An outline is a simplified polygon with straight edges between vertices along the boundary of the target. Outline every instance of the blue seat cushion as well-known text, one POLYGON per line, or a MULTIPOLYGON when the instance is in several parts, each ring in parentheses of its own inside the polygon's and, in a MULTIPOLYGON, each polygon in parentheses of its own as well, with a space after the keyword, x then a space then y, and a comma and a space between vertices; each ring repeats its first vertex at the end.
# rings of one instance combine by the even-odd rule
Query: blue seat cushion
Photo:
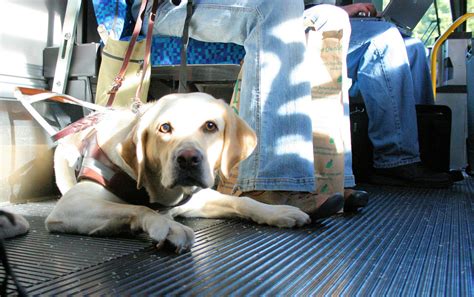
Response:
MULTIPOLYGON (((190 39, 188 47, 187 60, 188 64, 239 64, 243 58, 245 54, 243 47, 239 45, 231 43, 216 43, 202 42, 194 39, 190 39)), ((176 65, 180 63, 180 55, 181 39, 177 37, 154 36, 152 46, 152 56, 151 58, 153 66, 162 65, 176 65)))

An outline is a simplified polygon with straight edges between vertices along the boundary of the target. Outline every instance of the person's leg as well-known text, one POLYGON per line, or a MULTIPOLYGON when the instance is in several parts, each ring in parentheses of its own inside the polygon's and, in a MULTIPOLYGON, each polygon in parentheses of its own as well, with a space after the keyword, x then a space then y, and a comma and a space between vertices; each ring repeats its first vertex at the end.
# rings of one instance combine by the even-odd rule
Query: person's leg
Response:
POLYGON ((429 66, 428 61, 428 55, 427 50, 423 43, 419 39, 408 37, 404 37, 404 40, 407 51, 413 82, 414 88, 414 96, 416 104, 434 104, 434 97, 432 89, 432 85, 429 66))
POLYGON ((396 27, 386 22, 368 21, 351 21, 352 31, 348 57, 349 77, 353 78, 353 85, 350 90, 351 96, 360 91, 365 103, 369 119, 369 135, 374 147, 374 167, 387 168, 408 164, 420 161, 417 134, 417 127, 415 105, 413 94, 413 81, 403 40, 396 27))
POLYGON ((352 32, 348 57, 348 69, 349 75, 353 80, 353 85, 350 90, 352 97, 360 92, 364 100, 369 120, 369 137, 374 147, 374 166, 376 174, 370 181, 385 184, 436 187, 450 186, 452 182, 448 174, 439 174, 426 170, 420 162, 413 78, 407 53, 403 39, 395 26, 386 22, 364 21, 352 21, 352 32))

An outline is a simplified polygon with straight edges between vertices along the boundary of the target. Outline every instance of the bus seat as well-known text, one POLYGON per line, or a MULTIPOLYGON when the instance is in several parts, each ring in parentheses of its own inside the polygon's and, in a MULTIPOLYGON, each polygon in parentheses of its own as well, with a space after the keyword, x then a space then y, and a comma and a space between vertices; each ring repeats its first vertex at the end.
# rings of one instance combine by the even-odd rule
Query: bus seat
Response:
MULTIPOLYGON (((189 78, 189 82, 234 82, 237 77, 240 67, 240 63, 245 54, 243 46, 231 43, 214 43, 206 42, 190 39, 188 47, 187 61, 190 73, 189 78)), ((181 38, 177 37, 161 36, 153 36, 151 57, 152 71, 152 77, 163 80, 177 81, 179 76, 181 38)), ((133 29, 133 20, 131 20, 130 7, 125 0, 92 0, 93 4, 94 10, 98 24, 104 25, 107 30, 122 39, 125 39, 130 36, 133 29)))

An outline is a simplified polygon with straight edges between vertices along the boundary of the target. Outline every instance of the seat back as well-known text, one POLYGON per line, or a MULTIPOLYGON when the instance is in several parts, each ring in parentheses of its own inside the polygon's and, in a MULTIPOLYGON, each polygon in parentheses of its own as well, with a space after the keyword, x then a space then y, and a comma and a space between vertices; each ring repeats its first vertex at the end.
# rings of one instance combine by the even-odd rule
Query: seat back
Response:
MULTIPOLYGON (((188 64, 197 64, 201 65, 212 64, 240 64, 245 54, 243 46, 231 43, 215 43, 198 41, 191 38, 188 47, 188 64)), ((129 28, 134 26, 131 19, 130 8, 125 0, 93 0, 94 9, 98 24, 104 25, 107 30, 122 39, 128 38, 129 28)), ((176 65, 180 65, 180 55, 181 39, 178 37, 160 36, 153 36, 151 63, 153 67, 176 65)))

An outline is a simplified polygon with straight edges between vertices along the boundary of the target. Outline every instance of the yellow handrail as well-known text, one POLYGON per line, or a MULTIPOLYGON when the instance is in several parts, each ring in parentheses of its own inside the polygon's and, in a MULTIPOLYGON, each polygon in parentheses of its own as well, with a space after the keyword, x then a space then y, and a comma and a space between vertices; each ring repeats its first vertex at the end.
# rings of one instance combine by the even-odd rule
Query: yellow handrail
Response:
POLYGON ((463 23, 468 19, 472 17, 474 17, 474 13, 467 13, 457 19, 446 31, 435 43, 432 49, 431 56, 431 76, 433 92, 435 99, 436 97, 436 88, 437 64, 436 66, 437 60, 437 56, 438 50, 439 48, 442 44, 457 27, 463 23))

